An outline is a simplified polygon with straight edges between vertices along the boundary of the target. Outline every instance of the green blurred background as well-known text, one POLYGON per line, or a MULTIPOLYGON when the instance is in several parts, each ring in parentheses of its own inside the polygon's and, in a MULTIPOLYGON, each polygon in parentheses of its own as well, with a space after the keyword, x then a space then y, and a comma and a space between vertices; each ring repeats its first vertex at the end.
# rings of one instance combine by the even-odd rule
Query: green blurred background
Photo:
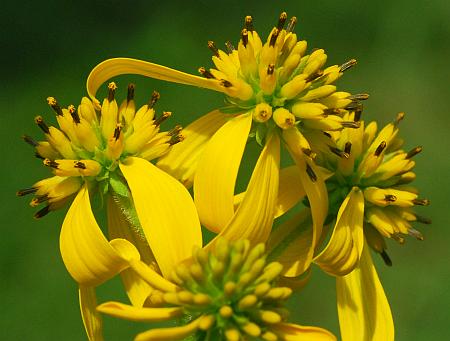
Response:
MULTIPOLYGON (((64 269, 58 250, 59 231, 65 212, 56 212, 38 221, 32 218, 34 210, 28 207, 28 198, 15 198, 16 189, 28 187, 49 173, 20 138, 23 132, 39 138, 42 134, 32 121, 39 113, 52 123, 53 115, 44 98, 54 95, 63 105, 76 104, 85 93, 85 79, 92 67, 105 58, 127 56, 148 60, 194 73, 199 66, 211 66, 210 52, 206 47, 207 40, 215 40, 218 46, 227 40, 237 42, 244 15, 252 14, 257 31, 265 37, 283 9, 299 18, 296 33, 309 42, 309 48, 326 48, 330 64, 338 64, 355 57, 359 63, 338 82, 339 89, 354 92, 368 92, 371 96, 365 107, 364 117, 386 123, 402 110, 408 114, 400 126, 408 148, 421 144, 425 151, 416 158, 417 184, 423 196, 431 199, 433 205, 420 211, 433 219, 433 225, 420 227, 426 241, 419 242, 410 238, 403 247, 389 243, 389 250, 395 266, 387 268, 376 258, 380 275, 394 314, 397 340, 450 340, 450 239, 449 218, 450 122, 448 108, 443 104, 449 100, 450 4, 447 0, 423 1, 383 1, 369 2, 344 0, 338 1, 273 1, 262 4, 256 1, 89 1, 65 2, 48 0, 39 2, 4 3, 0 14, 2 78, 0 95, 2 152, 1 196, 2 236, 0 240, 0 289, 1 293, 0 340, 81 340, 85 338, 79 316, 76 286, 64 269)), ((118 77, 119 97, 130 79, 137 84, 137 101, 143 104, 155 88, 163 95, 156 109, 175 112, 170 124, 185 124, 223 103, 223 96, 212 92, 135 77, 118 77)), ((296 296, 294 320, 299 323, 320 325, 338 333, 333 279, 315 269, 313 278, 305 290, 296 296)), ((145 325, 133 324, 107 318, 105 322, 106 340, 130 340, 136 332, 146 329, 145 325)), ((100 288, 101 301, 112 297, 120 284, 117 280, 100 288)))

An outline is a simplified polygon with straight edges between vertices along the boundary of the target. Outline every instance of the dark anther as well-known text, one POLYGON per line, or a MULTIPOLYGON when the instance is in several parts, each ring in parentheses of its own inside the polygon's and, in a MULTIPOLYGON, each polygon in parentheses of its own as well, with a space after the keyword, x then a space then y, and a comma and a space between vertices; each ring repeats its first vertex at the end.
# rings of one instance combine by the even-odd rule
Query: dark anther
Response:
POLYGON ((153 108, 154 106, 160 98, 160 93, 156 91, 153 91, 151 98, 148 105, 150 107, 148 108, 153 108))
POLYGON ((181 135, 173 135, 169 141, 169 144, 172 145, 176 144, 184 140, 184 136, 180 134, 181 135))
POLYGON ((173 114, 170 112, 166 112, 165 110, 161 116, 154 121, 154 125, 157 126, 158 126, 162 123, 173 114))
POLYGON ((309 177, 312 182, 316 182, 317 180, 317 176, 309 164, 307 164, 306 167, 306 171, 309 177))
POLYGON ((111 102, 113 101, 115 96, 115 92, 117 88, 117 85, 113 82, 112 82, 108 84, 108 101, 111 102))
POLYGON ((346 142, 345 146, 344 147, 344 152, 349 155, 350 155, 352 144, 351 142, 346 142))
POLYGON ((36 196, 38 197, 33 198, 30 205, 34 207, 39 205, 40 204, 45 202, 49 199, 47 194, 43 194, 45 195, 36 196))
POLYGON ((63 116, 63 114, 62 110, 57 101, 54 97, 48 97, 47 100, 48 105, 53 109, 58 116, 63 116))
POLYGON ((312 159, 315 159, 317 155, 317 154, 310 149, 304 148, 302 148, 302 152, 312 159))
POLYGON ((114 131, 113 138, 117 141, 119 139, 122 129, 122 125, 118 124, 115 129, 114 131))
POLYGON ((225 44, 226 47, 229 54, 231 54, 235 49, 235 48, 231 42, 229 41, 228 40, 225 44))
POLYGON ((246 16, 245 19, 245 24, 244 22, 245 28, 249 31, 253 31, 254 29, 253 24, 253 20, 251 16, 246 16))
POLYGON ((278 37, 280 31, 278 30, 280 29, 275 28, 273 31, 273 32, 270 39, 269 45, 273 47, 274 46, 275 46, 276 41, 278 37))
POLYGON ((398 198, 394 195, 390 194, 386 194, 384 200, 387 202, 395 202, 397 199, 398 198))
POLYGON ((384 262, 387 266, 392 266, 392 262, 390 258, 384 249, 380 254, 384 262))
POLYGON ((168 135, 173 136, 178 135, 182 130, 182 129, 181 125, 176 125, 173 129, 168 132, 168 135))
POLYGON ((415 214, 416 220, 418 222, 423 224, 427 224, 427 225, 432 223, 431 219, 426 217, 425 217, 415 214))
POLYGON ((412 201, 414 205, 425 206, 431 205, 430 204, 430 200, 426 199, 415 199, 412 201))
POLYGON ((408 152, 405 158, 408 159, 410 159, 415 156, 421 152, 423 148, 420 146, 418 146, 414 148, 408 152))
POLYGON ((247 29, 244 28, 241 32, 241 36, 242 42, 245 48, 247 46, 248 42, 248 33, 247 29))
POLYGON ((208 79, 215 79, 215 78, 210 71, 206 70, 204 67, 200 67, 198 70, 200 74, 203 74, 201 75, 208 79))
POLYGON ((128 85, 127 94, 127 102, 129 102, 134 99, 135 91, 135 84, 131 83, 128 85))
POLYGON ((297 17, 293 16, 290 20, 287 26, 286 30, 289 34, 289 32, 293 32, 297 23, 297 17))
POLYGON ((329 133, 324 131, 323 133, 326 137, 331 138, 332 137, 329 133))
POLYGON ((38 219, 43 217, 49 213, 50 211, 50 205, 48 205, 46 206, 34 214, 34 218, 38 219))
POLYGON ((225 88, 232 87, 232 83, 227 80, 223 79, 220 80, 222 86, 227 87, 225 88))
POLYGON ((386 147, 386 141, 382 141, 378 146, 374 153, 374 155, 378 157, 383 151, 386 147))
POLYGON ((363 110, 363 106, 362 103, 359 103, 358 109, 357 107, 354 111, 354 120, 355 122, 359 122, 360 121, 363 110))
POLYGON ((219 57, 219 53, 218 49, 213 41, 208 41, 208 44, 207 42, 208 47, 213 53, 216 57, 219 57))
POLYGON ((42 129, 44 133, 49 134, 49 128, 44 121, 42 117, 43 116, 37 116, 35 119, 36 124, 42 129))
POLYGON ((277 28, 278 30, 282 30, 284 27, 285 23, 287 19, 287 14, 286 12, 282 12, 279 17, 278 23, 277 24, 277 28))
POLYGON ((74 167, 80 169, 86 169, 86 164, 80 161, 78 161, 74 163, 74 167))
POLYGON ((47 157, 43 162, 45 166, 46 166, 57 169, 59 165, 56 161, 48 159, 47 157))
POLYGON ((306 78, 307 83, 308 82, 311 82, 315 80, 316 80, 323 75, 323 70, 318 70, 316 73, 312 74, 306 78))
POLYGON ((398 113, 394 122, 394 124, 398 124, 404 119, 405 115, 405 113, 403 112, 399 112, 401 113, 398 113))
POLYGON ((365 93, 360 93, 362 94, 355 94, 348 97, 348 99, 349 99, 353 101, 367 100, 369 98, 369 94, 365 93))
POLYGON ((22 138, 25 142, 34 147, 36 147, 40 144, 36 141, 31 137, 27 135, 22 135, 22 138))
POLYGON ((36 158, 43 160, 46 159, 44 157, 37 152, 34 153, 36 154, 34 154, 36 158))
POLYGON ((333 146, 328 146, 331 152, 338 156, 338 157, 342 157, 348 159, 349 157, 349 155, 343 151, 333 146))
POLYGON ((68 110, 71 115, 73 119, 76 124, 80 123, 80 117, 75 107, 76 106, 70 105, 68 106, 68 110))
POLYGON ((355 128, 355 129, 360 127, 360 122, 350 121, 344 121, 340 123, 342 124, 341 125, 346 128, 355 128))
POLYGON ((424 238, 420 231, 417 230, 413 228, 409 228, 408 233, 410 235, 414 237, 418 240, 423 241, 424 239, 424 238))
POLYGON ((267 73, 268 75, 272 75, 274 73, 275 65, 276 64, 269 64, 268 66, 267 73))
POLYGON ((343 72, 347 70, 357 64, 357 63, 356 59, 352 59, 344 63, 340 66, 340 72, 343 72))
POLYGON ((23 196, 34 193, 37 191, 37 188, 33 188, 32 186, 32 188, 22 189, 16 192, 16 195, 20 197, 23 196))

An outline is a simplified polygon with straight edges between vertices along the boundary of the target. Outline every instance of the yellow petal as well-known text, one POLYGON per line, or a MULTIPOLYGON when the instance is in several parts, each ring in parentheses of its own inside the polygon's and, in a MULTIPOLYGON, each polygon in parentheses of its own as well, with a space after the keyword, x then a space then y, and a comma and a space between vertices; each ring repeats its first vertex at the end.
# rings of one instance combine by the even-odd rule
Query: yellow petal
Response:
MULTIPOLYGON (((290 166, 280 170, 278 196, 274 214, 276 218, 280 217, 298 203, 305 195, 304 191, 301 184, 299 173, 297 166, 290 166)), ((234 206, 236 210, 241 203, 244 197, 246 192, 242 192, 234 197, 234 206)))
POLYGON ((136 336, 135 341, 172 341, 183 340, 197 331, 199 327, 199 323, 202 318, 197 318, 197 319, 185 325, 177 327, 162 328, 158 328, 152 329, 146 332, 141 333, 136 336))
POLYGON ((126 74, 135 74, 171 82, 196 86, 222 92, 225 88, 221 86, 219 81, 214 79, 208 79, 192 75, 163 66, 157 64, 129 58, 115 58, 106 60, 95 66, 89 75, 86 83, 88 94, 97 106, 99 102, 95 97, 97 91, 102 84, 113 77, 126 74))
POLYGON ((212 242, 207 245, 209 247, 222 237, 229 240, 247 239, 253 244, 267 241, 272 227, 274 216, 274 208, 277 198, 279 175, 280 142, 278 135, 274 134, 269 137, 256 165, 250 180, 244 199, 229 223, 212 242))
MULTIPOLYGON (((120 209, 111 197, 108 200, 108 207, 107 211, 108 217, 108 229, 110 238, 122 238, 131 242, 138 250, 143 261, 148 264, 155 260, 148 245, 143 236, 139 236, 138 234, 125 218, 120 209)), ((142 307, 145 301, 153 289, 139 276, 131 269, 126 269, 120 273, 126 292, 131 302, 135 306, 142 307)))
POLYGON ((372 261, 368 245, 366 243, 358 267, 348 275, 336 278, 337 301, 342 341, 351 341, 355 340, 368 341, 378 340, 389 341, 394 340, 394 326, 390 307, 372 261))
POLYGON ((328 331, 322 328, 311 326, 303 326, 294 324, 284 323, 274 325, 269 328, 277 334, 281 336, 281 340, 290 341, 336 341, 336 337, 328 331))
POLYGON ((203 151, 208 141, 211 137, 219 128, 225 124, 230 115, 222 113, 218 110, 214 110, 198 119, 182 130, 183 141, 173 146, 170 151, 158 160, 157 166, 173 176, 184 184, 188 188, 192 186, 199 157, 203 151))
POLYGON ((95 288, 87 286, 79 286, 79 299, 80 309, 85 330, 89 341, 103 341, 102 326, 102 319, 100 315, 96 310, 97 303, 95 291, 95 288))
POLYGON ((358 264, 363 249, 364 241, 363 227, 364 211, 364 196, 360 188, 354 187, 345 199, 340 208, 338 213, 333 233, 326 247, 319 255, 315 257, 314 262, 320 266, 325 271, 332 275, 339 276, 345 275, 352 271, 358 264))
POLYGON ((268 241, 268 247, 270 258, 279 262, 283 265, 283 276, 290 277, 296 277, 306 271, 310 266, 314 251, 312 221, 310 209, 305 209, 300 212, 279 226, 272 232, 268 241))
POLYGON ((117 302, 107 302, 102 304, 97 307, 97 311, 119 318, 133 321, 152 322, 166 321, 177 317, 183 315, 183 308, 179 307, 167 308, 139 308, 117 302))
POLYGON ((218 130, 210 140, 204 150, 199 160, 194 183, 194 193, 195 203, 199 214, 200 220, 207 228, 215 232, 221 231, 229 222, 234 213, 234 208, 233 204, 236 179, 252 122, 252 117, 249 113, 235 117, 218 130))
POLYGON ((128 261, 112 247, 105 237, 97 224, 92 212, 87 188, 86 184, 79 192, 75 198, 65 217, 61 231, 60 238, 60 248, 62 257, 66 267, 73 278, 79 283, 88 286, 96 286, 109 279, 128 267, 128 261))
POLYGON ((131 191, 138 217, 146 237, 163 275, 166 277, 179 262, 191 256, 192 246, 202 246, 202 238, 200 225, 195 206, 190 195, 184 186, 175 179, 146 160, 134 157, 129 157, 119 166, 126 179, 131 191))

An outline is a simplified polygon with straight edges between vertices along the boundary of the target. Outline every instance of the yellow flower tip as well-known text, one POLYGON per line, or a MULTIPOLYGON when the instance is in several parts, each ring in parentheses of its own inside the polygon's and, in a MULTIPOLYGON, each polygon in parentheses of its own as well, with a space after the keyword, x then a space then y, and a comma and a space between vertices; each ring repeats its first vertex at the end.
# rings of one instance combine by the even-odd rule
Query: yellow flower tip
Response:
POLYGON ((275 110, 273 114, 273 118, 278 127, 279 127, 284 130, 293 127, 295 124, 295 116, 285 108, 279 108, 275 110))
POLYGON ((111 102, 114 100, 115 92, 117 89, 118 88, 115 82, 110 82, 107 87, 108 89, 108 101, 111 102))
POLYGON ((272 107, 266 103, 261 103, 256 105, 255 109, 253 111, 253 120, 257 122, 265 122, 269 120, 272 116, 272 107))
POLYGON ((226 318, 226 319, 231 317, 233 314, 233 310, 230 306, 226 305, 224 306, 223 306, 219 309, 219 313, 221 317, 226 318))

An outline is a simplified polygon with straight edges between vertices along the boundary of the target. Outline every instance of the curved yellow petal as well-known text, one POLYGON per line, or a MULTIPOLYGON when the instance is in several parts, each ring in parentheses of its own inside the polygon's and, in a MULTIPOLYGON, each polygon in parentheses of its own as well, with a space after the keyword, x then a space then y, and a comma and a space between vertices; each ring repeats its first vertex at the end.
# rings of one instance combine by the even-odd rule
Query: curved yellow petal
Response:
POLYGON ((95 97, 97 91, 102 84, 113 77, 126 74, 135 74, 166 81, 183 84, 196 86, 222 92, 224 88, 217 79, 208 79, 201 77, 192 75, 163 66, 149 62, 130 58, 113 58, 104 61, 95 66, 88 76, 86 85, 88 93, 92 100, 98 105, 100 103, 95 97))
POLYGON ((102 304, 97 307, 97 311, 119 318, 133 321, 152 322, 166 321, 183 315, 183 307, 159 308, 139 308, 117 302, 107 302, 102 304))
MULTIPOLYGON (((281 216, 297 204, 305 195, 305 193, 301 184, 299 173, 297 166, 290 166, 280 170, 278 195, 277 202, 275 206, 275 211, 274 215, 276 219, 281 216)), ((241 203, 244 197, 246 192, 238 193, 234 198, 234 206, 236 211, 241 203)))
POLYGON ((256 165, 250 180, 244 199, 229 223, 212 242, 207 245, 209 247, 222 237, 228 240, 248 239, 253 244, 267 241, 272 227, 274 216, 274 209, 277 198, 279 175, 280 143, 278 135, 274 134, 269 137, 256 165))
POLYGON ((323 270, 332 275, 337 276, 342 276, 347 274, 353 270, 357 265, 362 253, 364 242, 363 224, 364 214, 364 196, 360 188, 354 187, 345 199, 340 208, 337 217, 335 226, 331 237, 326 247, 320 254, 315 257, 314 262, 320 266, 323 270))
MULTIPOLYGON (((336 337, 330 332, 325 329, 317 327, 311 326, 303 326, 295 324, 285 323, 279 323, 281 324, 272 325, 270 329, 280 336, 281 340, 290 341, 337 341, 336 337)), ((354 339, 355 341, 358 339, 354 339)))
POLYGON ((312 271, 311 273, 311 268, 310 266, 303 274, 296 277, 287 277, 283 276, 277 281, 278 285, 284 287, 288 287, 296 291, 299 291, 303 289, 309 281, 311 277, 312 271))
POLYGON ((342 341, 349 341, 358 340, 365 341, 371 341, 375 340, 394 341, 394 326, 391 311, 387 299, 371 258, 368 245, 365 243, 359 266, 349 274, 345 276, 336 278, 337 302, 342 341))
POLYGON ((214 110, 198 119, 182 130, 182 134, 184 138, 182 142, 175 145, 171 148, 169 152, 160 158, 157 163, 158 167, 170 174, 180 181, 188 188, 192 186, 199 158, 211 136, 215 134, 217 130, 225 124, 230 115, 222 113, 218 110, 214 110))
POLYGON ((157 328, 141 333, 136 336, 135 341, 173 341, 182 340, 193 334, 198 330, 201 317, 185 325, 176 327, 161 328, 157 328))
POLYGON ((67 269, 73 278, 79 283, 86 286, 96 286, 109 279, 128 267, 128 261, 113 248, 103 234, 96 221, 92 212, 90 202, 88 190, 85 184, 79 191, 67 213, 62 226, 60 237, 60 247, 62 258, 67 269))
POLYGON ((79 298, 80 310, 84 327, 89 341, 103 341, 102 320, 101 316, 96 310, 97 303, 95 291, 94 287, 79 285, 79 298))
POLYGON ((268 241, 269 256, 271 260, 275 260, 283 265, 283 276, 288 277, 296 277, 304 272, 309 268, 314 250, 312 221, 310 209, 306 208, 279 226, 272 232, 268 241))
MULTIPOLYGON (((148 264, 155 261, 148 244, 144 238, 139 235, 129 223, 112 197, 109 197, 107 204, 108 231, 111 239, 118 238, 123 238, 135 245, 140 254, 143 261, 148 264)), ((125 269, 120 274, 127 294, 131 302, 135 306, 142 307, 145 301, 153 289, 139 276, 131 269, 125 269)))
POLYGON ((229 121, 218 130, 210 140, 204 150, 199 160, 194 182, 194 197, 201 223, 212 231, 219 232, 227 225, 233 216, 234 212, 234 208, 233 204, 236 179, 252 122, 252 116, 249 114, 244 114, 234 118, 229 121))
POLYGON ((201 229, 195 206, 190 195, 187 190, 181 183, 146 160, 134 157, 128 157, 124 162, 120 164, 120 168, 130 188, 138 217, 148 242, 162 273, 165 278, 179 262, 191 256, 193 246, 201 247, 202 243, 201 229))

